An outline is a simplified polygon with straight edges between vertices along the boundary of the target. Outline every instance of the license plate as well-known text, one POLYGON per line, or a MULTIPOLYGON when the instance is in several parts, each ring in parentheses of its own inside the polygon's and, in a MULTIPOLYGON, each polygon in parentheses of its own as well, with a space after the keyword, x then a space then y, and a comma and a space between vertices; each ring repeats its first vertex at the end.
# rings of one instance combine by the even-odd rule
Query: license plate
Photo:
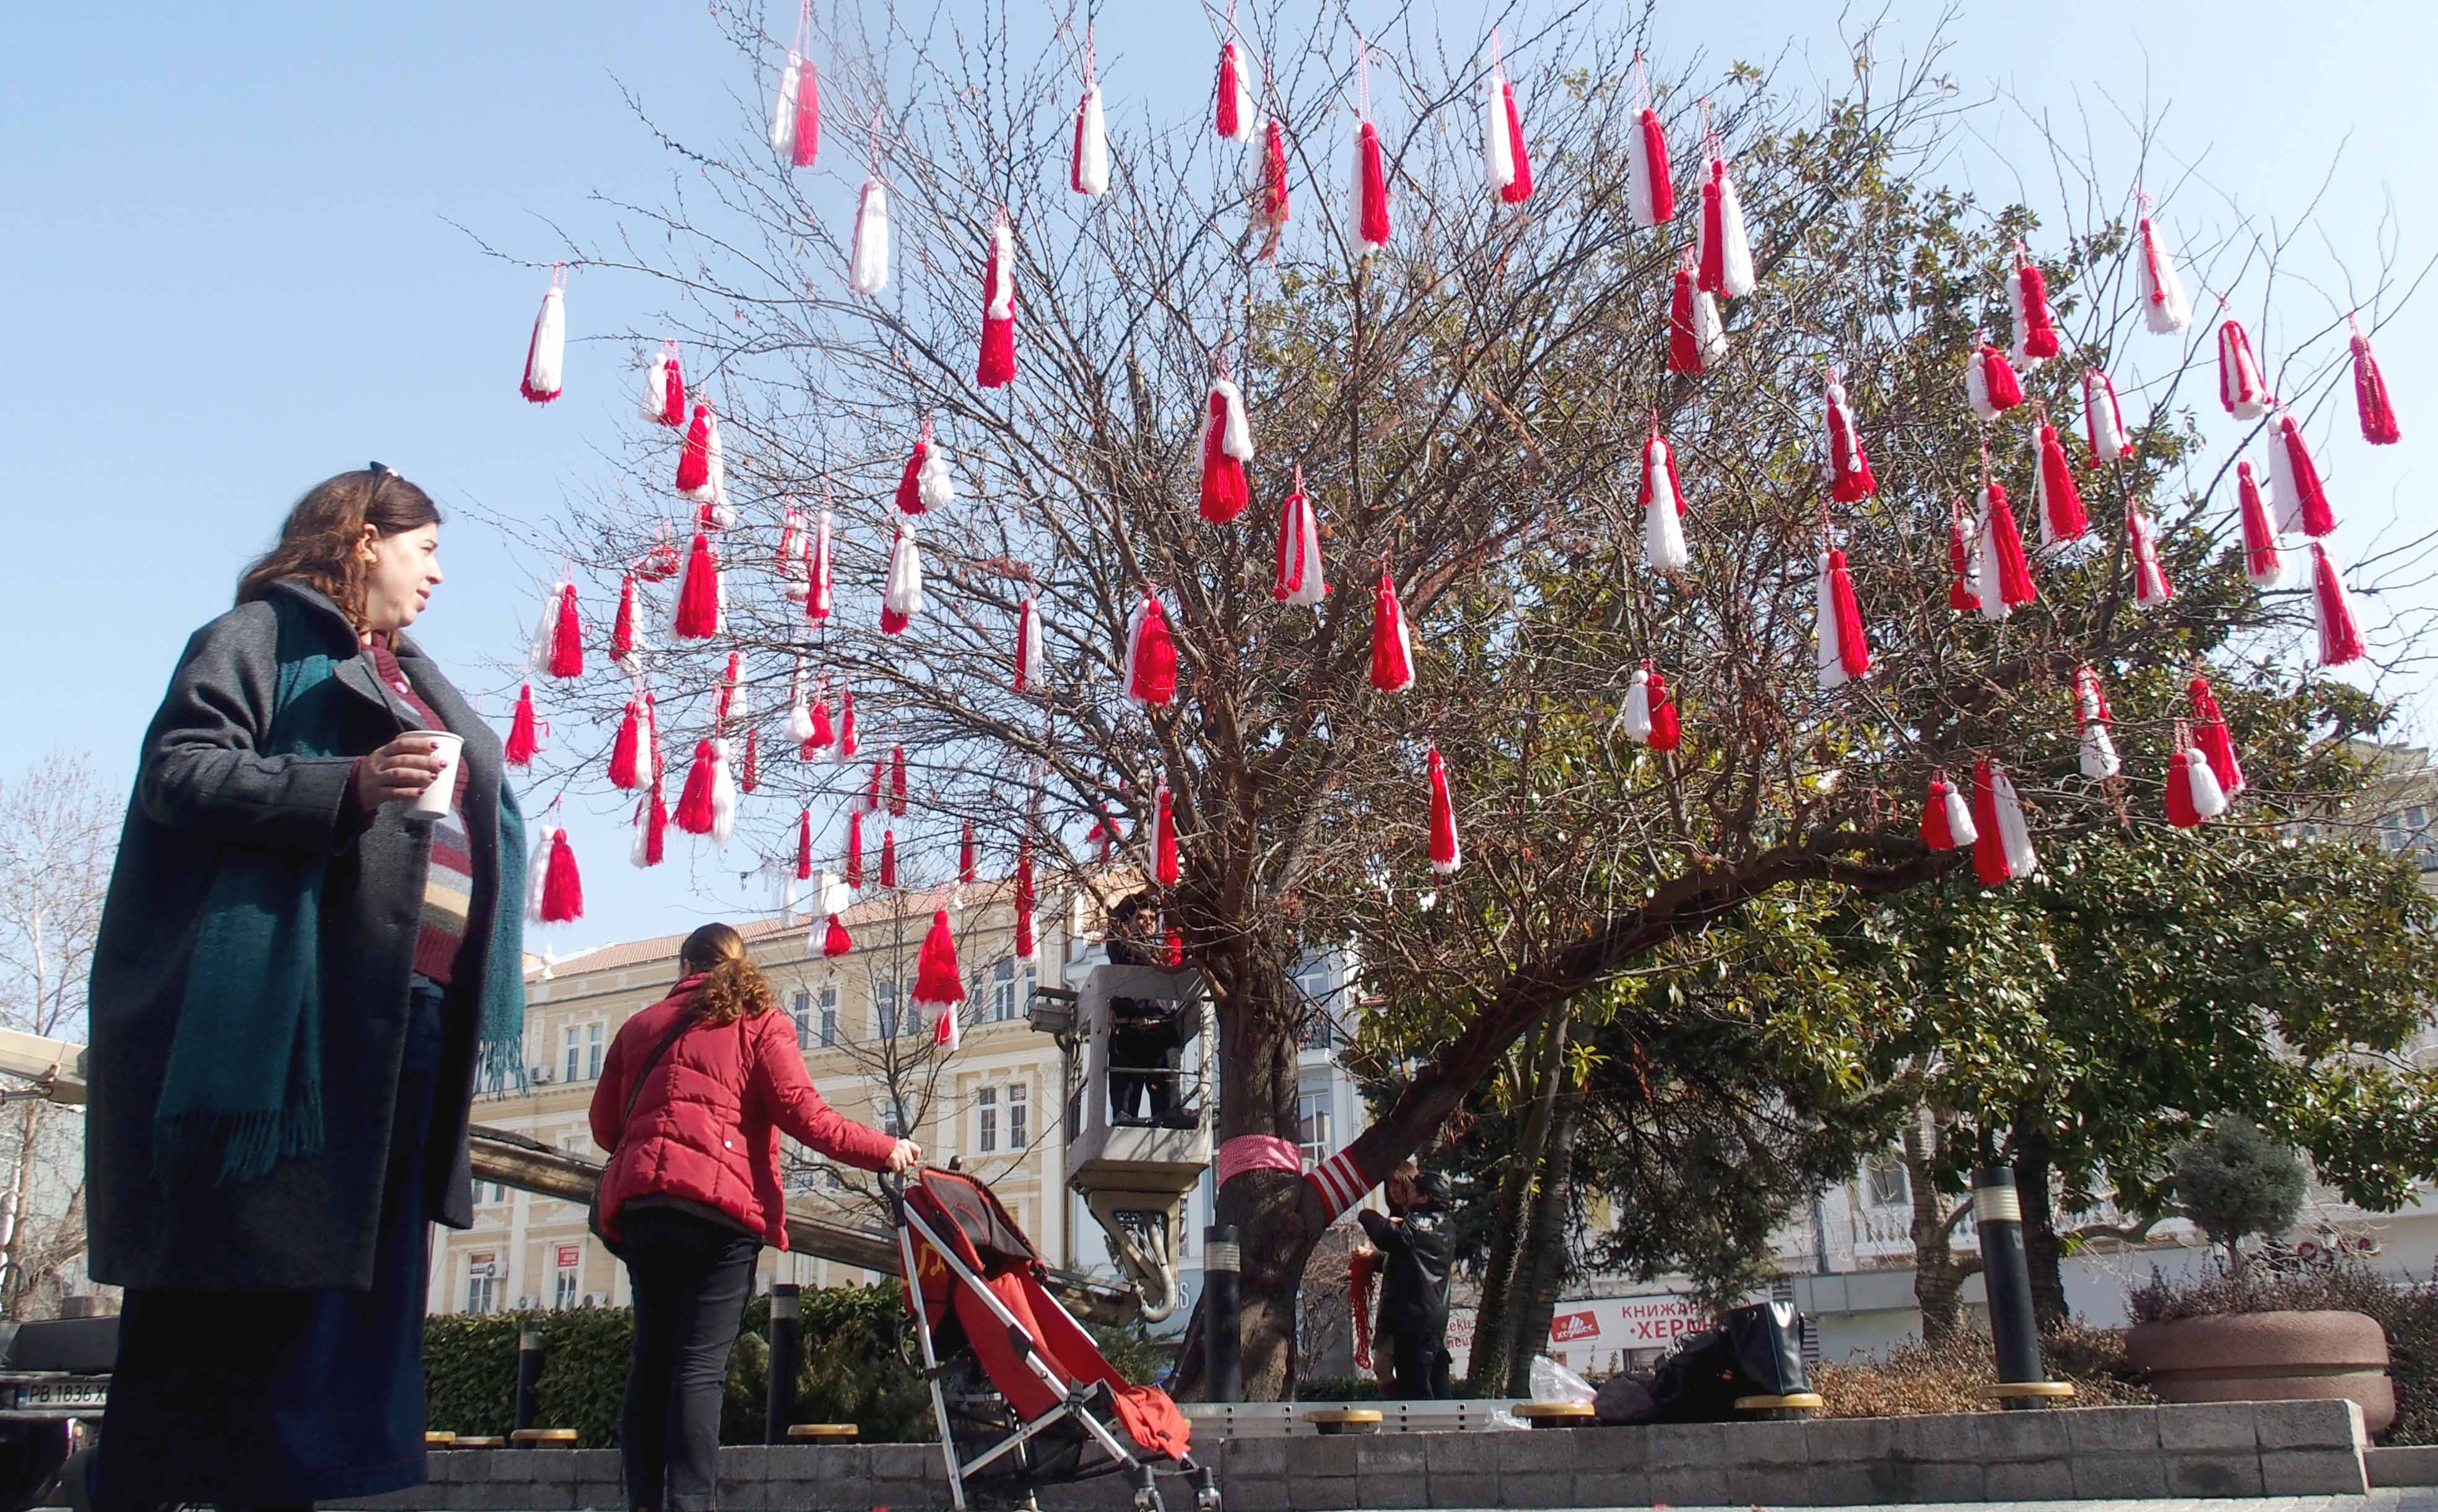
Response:
POLYGON ((108 1394, 107 1383, 31 1383, 20 1386, 17 1391, 17 1406, 22 1410, 98 1407, 106 1404, 108 1394))

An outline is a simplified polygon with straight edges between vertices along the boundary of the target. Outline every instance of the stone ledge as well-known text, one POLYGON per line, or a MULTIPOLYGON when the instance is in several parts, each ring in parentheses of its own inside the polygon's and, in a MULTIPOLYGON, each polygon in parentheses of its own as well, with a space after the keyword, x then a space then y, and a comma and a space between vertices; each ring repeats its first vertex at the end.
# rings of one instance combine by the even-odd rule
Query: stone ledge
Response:
POLYGON ((2369 1449, 2365 1456, 2369 1484, 2376 1488, 2398 1488, 2438 1486, 2438 1445, 2376 1447, 2369 1449))

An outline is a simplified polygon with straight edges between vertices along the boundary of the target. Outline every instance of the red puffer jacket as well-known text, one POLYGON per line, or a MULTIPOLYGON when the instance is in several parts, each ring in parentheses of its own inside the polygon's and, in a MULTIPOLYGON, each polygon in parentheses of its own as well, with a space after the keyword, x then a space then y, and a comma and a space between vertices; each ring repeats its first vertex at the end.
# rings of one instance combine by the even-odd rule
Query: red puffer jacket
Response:
POLYGON ((790 1019, 773 1009, 726 1025, 695 1024, 682 1031, 647 1071, 629 1117, 624 1119, 634 1074, 686 1012, 702 976, 681 978, 669 997, 629 1018, 610 1045, 589 1113, 592 1137, 611 1156, 603 1179, 600 1207, 605 1233, 617 1238, 616 1213, 629 1200, 651 1192, 681 1198, 717 1209, 782 1249, 786 1248, 778 1134, 783 1131, 821 1155, 865 1169, 883 1169, 895 1145, 892 1137, 844 1117, 823 1101, 808 1077, 790 1019))

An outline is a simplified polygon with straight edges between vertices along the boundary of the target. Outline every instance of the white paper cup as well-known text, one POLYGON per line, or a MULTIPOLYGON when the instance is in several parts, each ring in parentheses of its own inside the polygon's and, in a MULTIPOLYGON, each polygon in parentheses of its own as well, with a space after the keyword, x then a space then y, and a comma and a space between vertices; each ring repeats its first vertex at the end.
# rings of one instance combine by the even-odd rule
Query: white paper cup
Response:
POLYGON ((414 731, 414 737, 431 741, 435 754, 442 758, 446 764, 436 777, 413 802, 410 812, 417 815, 434 817, 445 816, 450 809, 456 772, 462 754, 464 738, 450 731, 414 731))

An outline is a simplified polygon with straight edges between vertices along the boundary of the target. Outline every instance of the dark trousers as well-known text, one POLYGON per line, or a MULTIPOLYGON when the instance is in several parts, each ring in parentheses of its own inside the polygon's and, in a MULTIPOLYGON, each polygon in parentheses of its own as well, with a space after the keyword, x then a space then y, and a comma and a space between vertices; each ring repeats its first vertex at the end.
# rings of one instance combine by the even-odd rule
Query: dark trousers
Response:
POLYGON ((622 1417, 622 1447, 628 1507, 655 1512, 710 1512, 716 1506, 718 1431, 730 1354, 740 1328, 761 1239, 687 1212, 647 1205, 622 1209, 616 1216, 632 1292, 633 1350, 622 1417))
POLYGON ((1450 1399, 1450 1363, 1444 1342, 1444 1326, 1440 1329, 1422 1331, 1397 1330, 1389 1338, 1394 1383, 1394 1399, 1408 1400, 1450 1399))

